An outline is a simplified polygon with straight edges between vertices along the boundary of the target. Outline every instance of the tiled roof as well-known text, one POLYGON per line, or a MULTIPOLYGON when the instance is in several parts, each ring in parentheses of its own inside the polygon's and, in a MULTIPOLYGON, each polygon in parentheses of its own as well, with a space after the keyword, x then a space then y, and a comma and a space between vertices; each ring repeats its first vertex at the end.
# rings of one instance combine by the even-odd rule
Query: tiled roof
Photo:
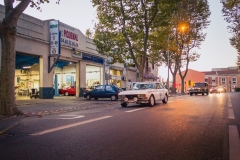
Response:
POLYGON ((203 72, 201 72, 206 74, 204 75, 233 75, 240 74, 240 71, 236 70, 224 70, 220 71, 209 71, 203 72))

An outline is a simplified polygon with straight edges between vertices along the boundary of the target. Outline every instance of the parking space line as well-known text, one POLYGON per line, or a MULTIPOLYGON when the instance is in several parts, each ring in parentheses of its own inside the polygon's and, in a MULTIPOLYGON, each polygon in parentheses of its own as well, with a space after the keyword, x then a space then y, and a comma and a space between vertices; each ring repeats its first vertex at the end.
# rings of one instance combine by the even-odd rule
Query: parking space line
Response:
POLYGON ((239 160, 240 158, 240 146, 239 135, 238 130, 236 125, 229 125, 229 146, 230 160, 239 160))
POLYGON ((126 111, 124 112, 128 112, 128 113, 137 111, 149 108, 150 107, 145 107, 147 108, 141 108, 132 110, 126 111))
POLYGON ((103 117, 97 118, 84 121, 76 123, 71 124, 58 127, 54 128, 39 132, 31 134, 31 135, 36 136, 45 134, 61 130, 77 126, 88 123, 97 121, 105 119, 112 117, 113 116, 105 116, 103 117))

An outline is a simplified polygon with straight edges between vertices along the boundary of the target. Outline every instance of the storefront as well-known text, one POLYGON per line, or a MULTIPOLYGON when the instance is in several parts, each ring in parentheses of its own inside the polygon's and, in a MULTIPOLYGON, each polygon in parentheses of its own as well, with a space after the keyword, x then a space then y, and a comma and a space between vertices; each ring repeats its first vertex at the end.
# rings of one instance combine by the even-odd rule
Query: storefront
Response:
POLYGON ((29 98, 30 93, 32 88, 39 90, 39 66, 39 56, 27 54, 19 53, 17 53, 16 56, 15 75, 15 89, 16 99, 22 99, 29 98))
POLYGON ((123 70, 125 69, 117 66, 111 66, 109 71, 110 77, 109 82, 111 85, 115 85, 121 88, 125 88, 125 86, 123 84, 123 80, 126 80, 122 78, 124 77, 123 74, 123 70))
POLYGON ((76 63, 71 61, 58 60, 55 67, 54 68, 54 80, 53 85, 54 89, 56 88, 55 85, 57 85, 58 91, 57 89, 54 93, 55 96, 58 96, 62 94, 62 93, 59 92, 59 90, 73 86, 76 86, 76 63))

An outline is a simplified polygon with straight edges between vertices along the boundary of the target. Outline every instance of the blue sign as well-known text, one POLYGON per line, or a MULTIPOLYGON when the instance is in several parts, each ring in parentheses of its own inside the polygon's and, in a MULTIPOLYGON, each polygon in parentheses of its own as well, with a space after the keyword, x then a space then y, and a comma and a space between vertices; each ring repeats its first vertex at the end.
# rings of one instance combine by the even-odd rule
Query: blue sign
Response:
POLYGON ((82 60, 85 60, 97 63, 104 64, 104 59, 99 57, 87 54, 83 53, 82 54, 82 60))

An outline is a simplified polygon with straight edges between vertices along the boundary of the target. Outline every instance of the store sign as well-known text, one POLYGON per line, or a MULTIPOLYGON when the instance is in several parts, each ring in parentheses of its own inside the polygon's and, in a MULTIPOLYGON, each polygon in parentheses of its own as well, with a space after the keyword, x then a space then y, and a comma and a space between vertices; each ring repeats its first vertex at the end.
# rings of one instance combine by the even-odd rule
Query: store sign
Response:
POLYGON ((68 25, 61 22, 60 23, 61 39, 61 45, 66 46, 73 48, 78 48, 79 44, 78 45, 79 41, 79 31, 76 29, 68 25))
POLYGON ((72 51, 72 55, 73 57, 82 58, 82 53, 80 51, 76 51, 74 48, 72 51))
POLYGON ((50 54, 52 55, 56 54, 60 54, 60 41, 59 39, 60 35, 59 28, 59 24, 58 20, 54 20, 49 22, 50 32, 50 54))
POLYGON ((87 54, 83 53, 82 54, 82 60, 85 60, 97 63, 104 64, 104 59, 102 58, 87 54))
POLYGON ((111 79, 116 80, 121 80, 121 76, 113 75, 112 74, 111 79))

